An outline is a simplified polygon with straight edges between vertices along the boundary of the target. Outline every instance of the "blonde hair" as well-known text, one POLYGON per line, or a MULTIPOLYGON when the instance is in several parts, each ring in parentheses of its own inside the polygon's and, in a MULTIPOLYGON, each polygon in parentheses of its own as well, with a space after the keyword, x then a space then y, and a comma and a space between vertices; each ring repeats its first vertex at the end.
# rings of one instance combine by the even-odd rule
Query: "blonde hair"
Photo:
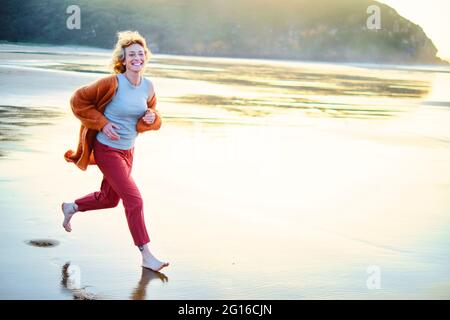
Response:
POLYGON ((145 62, 149 61, 151 54, 151 52, 147 46, 145 38, 136 31, 122 31, 117 33, 118 39, 113 52, 110 67, 113 73, 117 74, 126 72, 126 68, 123 64, 125 57, 125 48, 126 48, 134 44, 139 44, 144 48, 145 56, 145 62))

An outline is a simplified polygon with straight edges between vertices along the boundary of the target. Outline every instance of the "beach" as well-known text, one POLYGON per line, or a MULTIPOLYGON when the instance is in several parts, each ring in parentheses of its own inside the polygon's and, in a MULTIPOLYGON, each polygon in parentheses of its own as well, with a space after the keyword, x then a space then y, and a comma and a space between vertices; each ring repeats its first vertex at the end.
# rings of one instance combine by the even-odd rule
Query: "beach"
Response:
POLYGON ((133 176, 142 194, 151 250, 158 258, 171 262, 160 274, 140 268, 140 256, 129 233, 122 204, 112 209, 77 213, 72 220, 72 233, 63 231, 60 204, 99 190, 102 174, 95 165, 83 171, 63 159, 64 152, 77 146, 79 123, 70 110, 69 98, 77 88, 106 75, 110 51, 100 49, 0 44, 0 114, 0 172, 1 254, 0 299, 422 299, 450 299, 450 125, 450 68, 425 66, 387 66, 193 57, 155 54, 145 73, 154 84, 163 123, 160 130, 140 134, 136 140, 133 176), (377 270, 380 282, 376 288, 369 286, 373 270, 377 270), (32 240, 44 240, 44 248, 37 245, 32 240))

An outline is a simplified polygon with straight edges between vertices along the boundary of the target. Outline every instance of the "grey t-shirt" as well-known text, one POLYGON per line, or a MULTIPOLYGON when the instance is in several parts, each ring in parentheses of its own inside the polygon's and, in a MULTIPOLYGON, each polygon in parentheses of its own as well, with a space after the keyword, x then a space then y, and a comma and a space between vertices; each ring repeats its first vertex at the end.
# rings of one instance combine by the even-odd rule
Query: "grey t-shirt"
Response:
POLYGON ((98 133, 96 139, 104 144, 118 149, 127 150, 134 147, 135 139, 138 134, 136 130, 137 121, 144 115, 147 109, 147 100, 154 94, 154 88, 152 82, 148 79, 142 76, 139 86, 135 86, 131 84, 124 74, 117 74, 118 86, 113 98, 105 108, 104 115, 109 121, 119 126, 121 129, 114 129, 121 138, 118 140, 111 140, 101 131, 98 133))

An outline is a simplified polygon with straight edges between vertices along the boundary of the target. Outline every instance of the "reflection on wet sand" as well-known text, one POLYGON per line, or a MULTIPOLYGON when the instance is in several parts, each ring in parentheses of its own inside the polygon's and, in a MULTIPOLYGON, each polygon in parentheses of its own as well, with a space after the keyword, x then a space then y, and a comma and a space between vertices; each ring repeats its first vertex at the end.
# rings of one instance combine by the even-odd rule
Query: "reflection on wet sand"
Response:
MULTIPOLYGON (((219 68, 209 70, 204 68, 209 64, 205 62, 197 62, 199 67, 195 68, 195 62, 188 60, 178 64, 192 67, 179 69, 163 67, 167 65, 167 59, 156 59, 156 64, 149 64, 144 75, 155 77, 204 81, 227 85, 254 87, 261 89, 269 89, 295 94, 301 93, 319 95, 339 95, 350 96, 357 95, 405 98, 421 98, 429 92, 431 84, 427 81, 405 78, 401 71, 391 78, 375 73, 371 75, 362 75, 360 70, 354 74, 345 74, 348 70, 343 71, 339 70, 332 71, 326 69, 312 72, 305 67, 296 68, 284 66, 244 65, 240 63, 219 64, 219 68)), ((104 65, 96 64, 65 63, 61 64, 47 65, 41 67, 68 71, 104 73, 110 73, 104 65)))
MULTIPOLYGON (((218 107, 241 116, 262 117, 276 113, 279 108, 295 110, 306 110, 306 115, 344 118, 383 118, 395 116, 400 112, 407 110, 430 92, 431 80, 426 77, 413 78, 406 71, 392 71, 388 76, 369 69, 365 73, 357 68, 349 68, 332 70, 314 65, 282 66, 257 64, 208 62, 184 59, 176 62, 172 59, 153 58, 157 61, 146 68, 145 76, 196 81, 232 87, 249 92, 251 96, 242 96, 236 89, 236 95, 230 96, 222 94, 191 94, 172 97, 160 97, 160 101, 218 107)), ((75 63, 68 62, 42 66, 42 68, 89 73, 108 73, 107 68, 100 63, 75 63)))
POLYGON ((56 119, 63 116, 64 112, 50 108, 25 107, 19 106, 0 105, 0 142, 2 142, 0 149, 0 157, 5 156, 6 152, 4 147, 6 142, 14 142, 16 146, 21 141, 25 140, 26 136, 24 131, 24 127, 54 125, 56 119))
MULTIPOLYGON (((81 287, 80 275, 81 276, 78 266, 71 265, 71 263, 67 261, 62 268, 61 273, 61 286, 64 291, 68 291, 73 297, 74 300, 96 300, 101 298, 96 294, 89 291, 90 286, 81 287)), ((141 277, 137 285, 131 294, 130 298, 133 300, 145 300, 147 298, 147 287, 152 281, 157 279, 164 283, 168 283, 168 277, 164 273, 156 272, 146 268, 142 268, 141 277)))
POLYGON ((153 279, 154 280, 159 279, 162 283, 168 282, 168 278, 165 274, 160 272, 156 272, 146 268, 142 268, 141 278, 138 284, 132 293, 131 298, 133 300, 145 300, 146 298, 146 291, 147 287, 153 279))
MULTIPOLYGON (((250 61, 245 59, 202 59, 194 57, 179 57, 153 56, 144 75, 154 78, 196 81, 227 87, 236 92, 231 96, 219 91, 206 94, 181 94, 167 97, 160 95, 160 103, 171 102, 178 104, 186 104, 216 107, 242 117, 263 117, 275 114, 282 108, 282 112, 302 110, 306 116, 320 116, 338 118, 382 119, 396 116, 401 112, 408 111, 420 102, 430 92, 433 79, 430 75, 409 70, 391 69, 387 71, 361 66, 303 63, 250 61)), ((110 73, 107 67, 109 58, 107 54, 95 56, 65 55, 66 59, 53 60, 45 59, 45 55, 55 55, 50 51, 27 52, 13 49, 9 52, 0 52, 7 59, 12 52, 15 58, 28 59, 34 62, 33 66, 38 68, 87 73, 106 74, 110 73)))
MULTIPOLYGON (((156 77, 206 81, 229 85, 237 85, 278 89, 284 89, 288 91, 299 91, 325 95, 361 95, 412 98, 424 97, 430 89, 430 83, 424 81, 398 78, 391 78, 376 73, 362 76, 360 71, 356 74, 349 74, 339 70, 324 69, 319 71, 300 65, 296 68, 286 65, 267 65, 263 63, 250 63, 244 59, 241 63, 237 63, 238 59, 232 62, 210 62, 206 60, 184 58, 180 59, 161 57, 153 57, 151 62, 146 71, 146 75, 156 77)), ((110 73, 104 63, 80 63, 66 62, 50 65, 40 66, 46 69, 50 68, 60 70, 93 73, 110 73)), ((9 52, 25 55, 48 55, 53 53, 41 52, 16 52, 9 52)))
POLYGON ((241 116, 260 117, 277 113, 277 109, 281 108, 290 109, 302 109, 306 111, 316 112, 333 117, 351 117, 370 118, 395 116, 400 111, 393 108, 389 109, 383 109, 378 106, 371 108, 367 106, 346 104, 334 104, 324 105, 307 99, 294 97, 290 98, 276 97, 252 98, 233 97, 210 95, 186 95, 181 97, 167 98, 164 101, 179 103, 221 107, 226 110, 237 113, 241 116))

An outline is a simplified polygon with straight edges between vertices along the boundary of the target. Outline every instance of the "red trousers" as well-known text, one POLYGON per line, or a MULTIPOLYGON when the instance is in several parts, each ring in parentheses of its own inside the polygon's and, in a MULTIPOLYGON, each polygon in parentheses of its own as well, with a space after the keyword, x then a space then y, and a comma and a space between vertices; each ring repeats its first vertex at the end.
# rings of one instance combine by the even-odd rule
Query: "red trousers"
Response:
POLYGON ((98 167, 103 174, 100 190, 89 194, 75 200, 79 211, 97 210, 116 207, 121 199, 124 207, 128 225, 130 231, 134 242, 136 246, 144 245, 150 241, 145 224, 143 206, 143 201, 140 192, 131 175, 134 151, 134 147, 128 150, 121 150, 103 144, 95 139, 93 150, 95 159, 98 167))

